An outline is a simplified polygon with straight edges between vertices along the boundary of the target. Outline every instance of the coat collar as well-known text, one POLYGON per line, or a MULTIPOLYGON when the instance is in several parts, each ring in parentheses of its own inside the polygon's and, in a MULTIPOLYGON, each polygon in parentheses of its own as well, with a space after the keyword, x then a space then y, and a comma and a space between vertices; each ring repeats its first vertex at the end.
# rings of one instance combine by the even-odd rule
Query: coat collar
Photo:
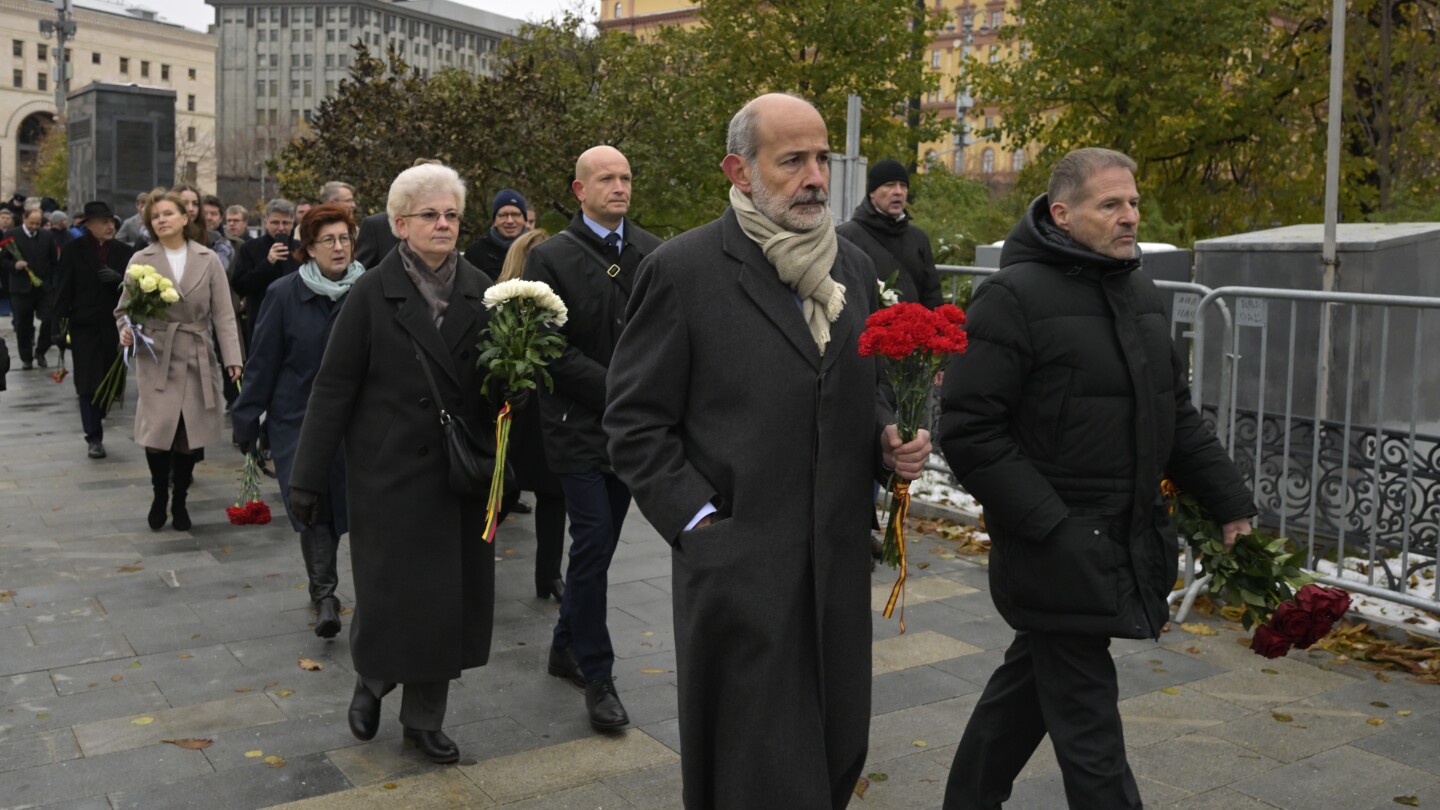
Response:
POLYGON ((437 330, 423 296, 405 271, 400 255, 397 249, 388 254, 371 272, 379 274, 383 293, 386 298, 400 301, 394 318, 432 359, 434 363, 458 385, 461 381, 452 354, 473 330, 483 308, 482 296, 489 283, 482 283, 482 273, 462 258, 458 259, 455 278, 442 327, 437 330))
MULTIPOLYGON (((818 371, 826 371, 838 360, 855 326, 852 310, 860 290, 846 290, 847 303, 839 318, 831 324, 831 338, 823 358, 803 318, 801 307, 793 290, 779 280, 777 272, 764 255, 759 246, 744 233, 733 210, 727 209, 721 219, 722 248, 727 255, 741 263, 738 279, 741 287, 798 352, 818 371)), ((836 257, 836 267, 842 262, 843 249, 836 257)))
MULTIPOLYGON (((202 246, 192 240, 187 240, 186 272, 182 280, 175 285, 183 300, 201 283, 203 275, 198 269, 204 257, 215 255, 210 249, 202 246)), ((175 282, 175 276, 167 257, 163 245, 157 241, 150 244, 133 255, 132 263, 148 264, 156 268, 161 275, 175 282)))

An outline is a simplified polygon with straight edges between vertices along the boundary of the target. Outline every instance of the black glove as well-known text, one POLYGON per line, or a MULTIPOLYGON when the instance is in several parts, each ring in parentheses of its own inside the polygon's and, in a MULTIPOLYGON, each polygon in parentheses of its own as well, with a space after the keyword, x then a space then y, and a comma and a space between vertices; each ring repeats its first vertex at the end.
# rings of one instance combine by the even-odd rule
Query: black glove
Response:
POLYGON ((101 267, 97 272, 97 277, 100 282, 107 284, 120 284, 123 280, 123 276, 120 272, 108 267, 101 267))
POLYGON ((233 440, 234 445, 238 447, 244 455, 254 455, 256 452, 255 440, 251 438, 240 439, 237 435, 233 440))
POLYGON ((309 526, 315 524, 321 498, 320 494, 299 488, 291 487, 287 504, 290 515, 294 518, 303 526, 309 526))
POLYGON ((527 388, 523 388, 517 391, 513 391, 508 389, 504 390, 504 401, 509 403, 512 412, 518 411, 526 406, 530 399, 532 389, 527 388))

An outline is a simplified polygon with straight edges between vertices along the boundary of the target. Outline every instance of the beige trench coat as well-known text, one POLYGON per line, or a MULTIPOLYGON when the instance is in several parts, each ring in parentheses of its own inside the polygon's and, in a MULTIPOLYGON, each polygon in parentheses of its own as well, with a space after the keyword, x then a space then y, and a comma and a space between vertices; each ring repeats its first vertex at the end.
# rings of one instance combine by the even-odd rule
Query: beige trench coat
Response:
MULTIPOLYGON (((170 450, 183 414, 189 448, 197 450, 222 438, 224 407, 222 388, 223 367, 216 360, 211 337, 212 321, 226 366, 242 366, 243 362, 229 286, 219 258, 210 249, 189 241, 183 280, 176 286, 182 299, 169 307, 161 318, 142 320, 142 334, 154 340, 151 351, 141 346, 131 364, 139 394, 134 428, 136 444, 159 450, 170 450)), ((174 276, 162 246, 156 242, 135 253, 129 264, 147 264, 174 282, 174 276)), ((123 293, 115 313, 119 325, 123 327, 123 311, 129 296, 123 293)))

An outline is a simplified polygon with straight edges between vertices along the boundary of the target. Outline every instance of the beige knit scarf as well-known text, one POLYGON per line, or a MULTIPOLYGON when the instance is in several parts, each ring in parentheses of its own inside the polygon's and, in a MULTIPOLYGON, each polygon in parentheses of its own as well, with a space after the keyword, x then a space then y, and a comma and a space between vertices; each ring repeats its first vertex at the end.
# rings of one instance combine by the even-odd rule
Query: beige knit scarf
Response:
POLYGON ((830 324, 836 320, 844 308, 845 287, 832 279, 830 273, 837 254, 837 234, 828 217, 822 225, 808 232, 800 233, 784 230, 757 209, 750 198, 732 186, 729 196, 742 230, 759 246, 766 257, 776 268, 781 281, 793 289, 802 300, 802 314, 822 357, 830 340, 830 324))

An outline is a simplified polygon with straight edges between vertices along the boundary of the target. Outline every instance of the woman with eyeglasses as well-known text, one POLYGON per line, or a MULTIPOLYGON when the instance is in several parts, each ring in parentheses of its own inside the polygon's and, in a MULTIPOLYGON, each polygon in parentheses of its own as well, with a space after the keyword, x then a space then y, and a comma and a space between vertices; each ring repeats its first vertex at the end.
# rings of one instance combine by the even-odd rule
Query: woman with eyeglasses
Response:
MULTIPOLYGON (((264 414, 281 492, 288 497, 296 447, 306 408, 334 320, 348 292, 365 269, 352 259, 356 226, 348 210, 333 203, 313 208, 302 223, 297 259, 303 262, 297 272, 283 276, 268 288, 252 337, 250 354, 246 362, 243 387, 232 409, 233 440, 247 454, 254 453, 264 414)), ((339 448, 330 461, 328 479, 312 522, 305 526, 291 513, 291 525, 300 535, 300 545, 309 583, 309 597, 317 615, 316 636, 332 639, 340 630, 337 560, 338 540, 347 530, 344 452, 339 448)))
POLYGON ((442 732, 450 680, 488 661, 494 610, 494 548, 483 541, 487 499, 452 491, 441 413, 460 417, 493 461, 496 405, 480 394, 483 375, 476 367, 478 342, 489 317, 481 299, 491 280, 456 253, 458 230, 465 203, 465 186, 454 169, 427 162, 400 173, 389 190, 386 213, 399 245, 357 281, 338 315, 310 396, 289 481, 290 514, 306 526, 325 518, 322 494, 331 487, 331 462, 344 441, 355 608, 350 630, 352 662, 359 676, 347 715, 352 733, 361 740, 373 739, 379 727, 382 697, 403 684, 400 713, 404 742, 436 763, 458 761, 458 747, 442 732))

